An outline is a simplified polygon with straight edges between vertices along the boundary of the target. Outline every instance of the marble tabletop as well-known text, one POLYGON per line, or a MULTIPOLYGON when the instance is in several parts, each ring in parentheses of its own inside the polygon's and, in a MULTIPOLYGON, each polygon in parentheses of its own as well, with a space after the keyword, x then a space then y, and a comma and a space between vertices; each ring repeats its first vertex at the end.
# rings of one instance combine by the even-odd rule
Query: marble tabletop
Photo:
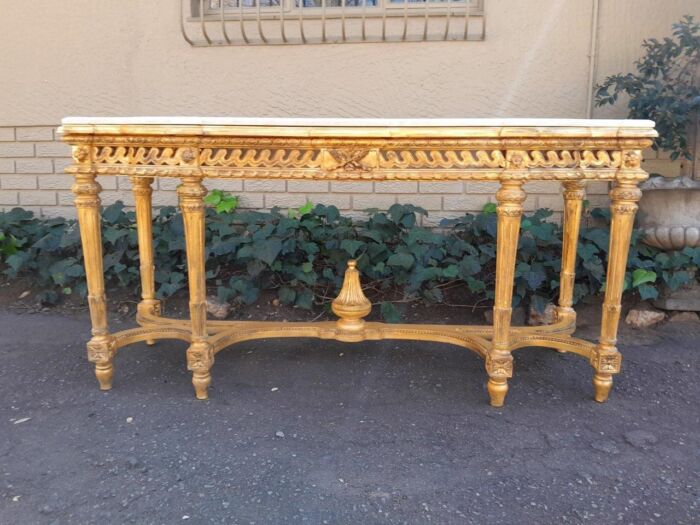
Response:
POLYGON ((379 127, 383 128, 422 127, 543 127, 549 128, 566 127, 624 128, 654 128, 654 122, 649 120, 614 119, 503 118, 333 118, 265 118, 243 117, 197 117, 175 116, 133 116, 131 117, 67 117, 62 120, 62 126, 82 125, 111 126, 138 125, 171 126, 237 126, 320 127, 379 127))

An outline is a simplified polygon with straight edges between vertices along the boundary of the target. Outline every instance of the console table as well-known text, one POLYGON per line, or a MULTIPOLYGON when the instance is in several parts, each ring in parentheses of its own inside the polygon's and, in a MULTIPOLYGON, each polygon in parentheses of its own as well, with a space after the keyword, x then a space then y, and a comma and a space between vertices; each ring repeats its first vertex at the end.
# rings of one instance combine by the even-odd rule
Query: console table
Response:
POLYGON ((621 357, 616 345, 626 264, 635 213, 641 193, 637 185, 649 176, 641 168, 642 150, 650 146, 656 134, 653 122, 637 120, 464 119, 280 119, 139 117, 135 118, 65 118, 60 129, 64 141, 72 146, 72 164, 65 170, 76 178, 73 187, 83 249, 93 335, 86 347, 102 390, 111 389, 117 349, 131 343, 172 338, 188 341, 187 360, 197 398, 206 400, 215 354, 230 345, 246 340, 295 337, 333 339, 345 342, 386 339, 436 340, 472 350, 484 359, 491 405, 502 407, 513 371, 513 350, 533 346, 547 347, 584 356, 592 366, 595 401, 607 400, 615 374, 620 371, 621 357), (227 178, 356 181, 496 181, 501 185, 497 192, 497 267, 492 326, 389 324, 363 321, 372 308, 362 290, 355 261, 349 261, 341 291, 331 305, 338 321, 309 322, 207 321, 205 266, 205 180, 227 178), (535 327, 511 327, 511 305, 520 222, 525 198, 524 183, 537 180, 560 181, 563 187, 564 219, 560 290, 555 324, 535 327), (100 174, 130 177, 135 201, 142 294, 137 313, 138 328, 110 332, 107 319, 100 224, 100 174), (576 314, 572 306, 577 239, 587 180, 611 181, 611 224, 608 266, 599 342, 593 343, 574 337, 576 314), (155 293, 152 230, 152 183, 157 176, 180 179, 177 191, 184 221, 188 271, 190 320, 176 320, 163 316, 155 293))

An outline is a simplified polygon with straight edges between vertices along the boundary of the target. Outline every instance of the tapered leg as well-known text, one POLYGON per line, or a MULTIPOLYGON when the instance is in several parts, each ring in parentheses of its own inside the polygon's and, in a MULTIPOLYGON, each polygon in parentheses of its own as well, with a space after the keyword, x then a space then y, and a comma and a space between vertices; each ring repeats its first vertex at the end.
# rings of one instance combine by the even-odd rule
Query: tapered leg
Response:
POLYGON ((565 207, 563 221, 563 238, 559 301, 557 312, 557 321, 568 321, 574 323, 576 319, 576 314, 573 308, 573 294, 574 288, 577 247, 583 203, 585 195, 585 181, 568 181, 563 183, 565 207))
POLYGON ((633 180, 623 180, 617 182, 610 193, 611 201, 611 224, 607 270, 601 328, 599 343, 590 361, 595 371, 593 381, 596 401, 603 402, 607 399, 613 384, 612 376, 620 371, 621 356, 616 347, 616 340, 621 310, 621 300, 634 218, 637 208, 637 203, 641 197, 641 192, 637 187, 637 182, 633 180))
POLYGON ((190 302, 191 332, 192 340, 187 352, 188 369, 193 372, 193 383, 197 399, 208 399, 208 394, 207 390, 211 382, 210 369, 214 361, 213 349, 209 343, 206 322, 206 286, 205 263, 205 208, 203 199, 207 192, 199 177, 184 177, 182 183, 177 189, 184 223, 187 257, 190 302))
MULTIPOLYGON (((153 241, 152 230, 152 177, 131 177, 131 181, 135 200, 136 219, 139 250, 142 299, 138 306, 138 315, 160 315, 161 307, 160 301, 155 298, 153 241)), ((145 340, 148 345, 154 344, 155 340, 145 340)))
MULTIPOLYGON (((99 195, 101 188, 94 173, 86 172, 76 174, 72 189, 74 193, 82 245, 88 293, 88 299, 92 328, 92 336, 87 345, 88 357, 89 361, 95 363, 95 373, 101 390, 111 390, 114 370, 112 361, 116 351, 113 337, 109 333, 103 271, 100 202, 99 195)), ((84 150, 79 150, 80 157, 74 153, 74 158, 83 160, 84 150)))
POLYGON ((487 386, 492 406, 499 407, 503 405, 508 388, 507 380, 511 377, 513 368, 512 357, 509 347, 513 287, 520 223, 525 197, 521 181, 502 181, 501 186, 496 195, 498 206, 497 210, 498 216, 496 274, 492 346, 486 357, 486 370, 490 377, 487 386))

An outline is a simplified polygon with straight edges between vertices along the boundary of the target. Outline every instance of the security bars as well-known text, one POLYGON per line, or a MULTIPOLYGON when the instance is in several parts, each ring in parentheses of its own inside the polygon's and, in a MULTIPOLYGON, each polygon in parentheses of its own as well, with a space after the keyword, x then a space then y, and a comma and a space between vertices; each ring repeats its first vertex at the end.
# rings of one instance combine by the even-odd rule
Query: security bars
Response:
POLYGON ((192 46, 279 45, 337 43, 419 42, 430 41, 482 41, 485 35, 484 0, 181 0, 181 31, 184 39, 192 46))

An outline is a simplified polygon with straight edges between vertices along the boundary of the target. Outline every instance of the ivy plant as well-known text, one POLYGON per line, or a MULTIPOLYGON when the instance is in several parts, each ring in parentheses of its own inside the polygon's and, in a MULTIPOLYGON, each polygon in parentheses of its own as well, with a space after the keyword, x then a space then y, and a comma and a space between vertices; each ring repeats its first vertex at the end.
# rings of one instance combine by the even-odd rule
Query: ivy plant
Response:
MULTIPOLYGON (((381 316, 391 323, 400 319, 402 302, 419 301, 434 303, 447 302, 446 291, 458 285, 475 305, 487 306, 494 297, 497 216, 491 203, 480 213, 443 221, 437 229, 418 226, 418 218, 428 213, 418 206, 395 204, 386 211, 368 210, 365 219, 355 219, 342 215, 336 207, 310 203, 284 214, 278 208, 266 212, 220 207, 222 202, 233 202, 225 191, 207 199, 206 241, 208 282, 221 299, 236 304, 252 304, 259 300, 262 291, 275 294, 280 303, 304 309, 327 307, 340 289, 348 259, 356 258, 366 293, 378 305, 381 316)), ((37 218, 30 212, 17 208, 0 214, 0 272, 9 280, 20 276, 31 279, 40 301, 53 304, 66 295, 85 296, 86 288, 78 226, 74 220, 37 218)), ((523 215, 514 282, 514 304, 530 304, 541 309, 558 295, 562 229, 546 208, 523 215)), ((667 253, 640 243, 640 232, 634 230, 626 277, 626 290, 647 299, 657 297, 660 285, 675 289, 693 279, 692 270, 700 266, 700 248, 667 253)), ((134 213, 118 203, 103 209, 104 270, 107 286, 139 290, 138 250, 134 213)), ((187 277, 182 216, 175 207, 162 207, 153 219, 155 274, 158 298, 166 298, 186 287, 187 277)), ((589 210, 590 221, 582 226, 578 243, 574 300, 603 292, 605 285, 605 269, 609 239, 609 211, 589 210)))

